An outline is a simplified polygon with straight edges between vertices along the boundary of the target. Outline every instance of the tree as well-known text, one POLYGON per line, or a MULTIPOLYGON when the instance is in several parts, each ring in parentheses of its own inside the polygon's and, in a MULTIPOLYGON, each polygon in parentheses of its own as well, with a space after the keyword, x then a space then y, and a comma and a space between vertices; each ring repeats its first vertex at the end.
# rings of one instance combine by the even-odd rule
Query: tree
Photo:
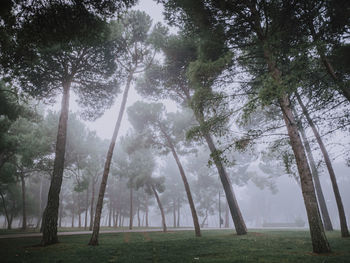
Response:
POLYGON ((338 209, 339 216, 341 229, 341 236, 344 237, 349 237, 349 231, 347 225, 345 213, 344 208, 339 190, 334 170, 327 150, 325 146, 317 129, 316 128, 314 123, 310 116, 310 115, 307 109, 301 99, 300 95, 296 92, 296 97, 299 104, 306 119, 312 130, 323 155, 330 177, 338 209))
POLYGON ((109 33, 105 22, 95 14, 91 13, 82 5, 71 6, 63 4, 54 4, 40 8, 40 12, 34 12, 21 26, 16 35, 17 44, 12 61, 15 66, 10 72, 17 77, 24 90, 37 97, 46 98, 52 97, 62 91, 62 102, 58 128, 54 166, 48 200, 43 219, 43 232, 42 245, 50 245, 58 242, 57 233, 57 226, 59 199, 59 193, 61 189, 65 152, 70 90, 74 89, 80 97, 79 103, 86 107, 84 116, 92 119, 100 115, 104 109, 112 104, 115 92, 118 87, 115 80, 111 77, 115 70, 114 56, 115 50, 115 45, 111 45, 108 37, 109 33))
MULTIPOLYGON (((209 1, 202 5, 194 4, 194 1, 185 2, 163 1, 170 12, 168 12, 170 19, 183 21, 200 31, 200 36, 207 40, 213 33, 218 33, 217 39, 223 38, 226 47, 237 47, 241 48, 256 47, 260 60, 263 64, 263 74, 265 85, 259 87, 258 92, 266 105, 270 105, 274 102, 279 105, 288 133, 300 176, 304 199, 309 221, 310 230, 314 253, 328 253, 330 248, 325 235, 318 208, 310 170, 298 131, 295 118, 292 111, 287 82, 283 73, 283 56, 294 43, 290 38, 294 36, 293 19, 298 20, 292 15, 294 3, 279 1, 271 3, 266 1, 250 1, 242 3, 238 1, 224 2, 209 1), (286 22, 285 17, 291 18, 286 22), (175 5, 177 12, 173 12, 175 5)), ((225 59, 225 55, 215 59, 211 59, 211 55, 215 54, 215 42, 211 47, 202 50, 204 54, 198 61, 191 75, 200 86, 207 73, 205 65, 214 65, 225 59)), ((251 56, 253 61, 257 56, 251 56)))
POLYGON ((176 162, 183 182, 190 207, 196 236, 201 236, 197 213, 192 196, 189 184, 182 164, 177 153, 180 145, 180 141, 184 139, 184 128, 190 124, 191 119, 191 115, 185 113, 169 114, 165 114, 164 105, 155 103, 151 104, 140 102, 136 102, 135 104, 128 108, 128 114, 130 121, 135 129, 139 132, 146 130, 149 132, 150 142, 153 145, 167 151, 170 150, 176 162))
POLYGON ((153 48, 152 41, 157 39, 158 34, 162 34, 165 29, 158 24, 152 30, 151 27, 152 23, 150 17, 143 12, 137 11, 131 11, 122 17, 120 21, 112 23, 113 29, 117 35, 117 37, 124 47, 123 52, 117 59, 119 66, 123 68, 125 80, 125 86, 122 100, 116 123, 107 154, 96 208, 93 233, 88 245, 98 245, 98 237, 100 220, 103 204, 103 199, 105 191, 111 163, 113 152, 126 105, 129 90, 135 74, 142 72, 152 64, 156 52, 153 48))
MULTIPOLYGON (((237 234, 242 235, 248 232, 235 196, 229 177, 222 159, 218 158, 221 151, 215 145, 212 134, 218 127, 214 126, 219 122, 213 118, 213 121, 205 119, 205 113, 193 103, 195 88, 189 80, 187 73, 191 62, 195 61, 198 56, 198 49, 196 44, 199 40, 191 35, 189 37, 186 32, 182 32, 177 36, 169 36, 162 46, 162 50, 166 57, 163 67, 159 66, 155 66, 146 71, 143 78, 138 85, 138 91, 143 95, 149 98, 170 98, 183 105, 189 107, 193 110, 196 120, 201 126, 196 128, 198 137, 203 137, 207 144, 214 159, 214 163, 216 167, 221 181, 224 188, 227 200, 229 204, 230 210, 235 226, 237 234)), ((199 96, 198 99, 208 97, 208 100, 212 100, 214 96, 211 92, 206 92, 203 96, 199 96)), ((216 102, 215 106, 220 110, 221 104, 216 102)))

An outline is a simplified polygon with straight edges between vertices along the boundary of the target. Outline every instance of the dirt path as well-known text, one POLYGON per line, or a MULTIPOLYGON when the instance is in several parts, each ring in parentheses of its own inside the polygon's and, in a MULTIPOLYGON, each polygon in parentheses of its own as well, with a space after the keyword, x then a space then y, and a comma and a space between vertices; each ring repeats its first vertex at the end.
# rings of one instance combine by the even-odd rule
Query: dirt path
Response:
MULTIPOLYGON (((153 228, 151 229, 136 229, 132 230, 124 229, 114 230, 110 230, 100 231, 100 234, 111 233, 137 232, 141 233, 146 232, 161 232, 164 230, 161 228, 153 228)), ((40 237, 43 235, 40 233, 26 233, 20 234, 22 233, 18 234, 8 234, 0 235, 0 239, 14 238, 33 237, 40 237)), ((92 234, 92 231, 77 231, 73 232, 58 232, 58 236, 84 235, 91 234, 92 234)), ((173 229, 168 229, 171 231, 194 231, 194 228, 175 228, 173 229)), ((206 228, 202 230, 217 230, 220 228, 206 228)), ((145 236, 145 237, 147 241, 147 237, 145 236)), ((220 229, 224 229, 226 228, 222 228, 220 229)))

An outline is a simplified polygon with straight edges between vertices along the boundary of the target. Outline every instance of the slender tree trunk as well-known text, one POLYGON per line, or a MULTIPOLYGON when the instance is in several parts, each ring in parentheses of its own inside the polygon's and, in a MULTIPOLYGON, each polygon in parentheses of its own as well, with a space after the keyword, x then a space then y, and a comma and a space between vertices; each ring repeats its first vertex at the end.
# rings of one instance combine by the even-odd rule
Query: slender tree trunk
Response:
POLYGON ((333 231, 333 227, 329 215, 325 199, 323 193, 316 164, 314 159, 310 145, 303 126, 301 122, 299 124, 299 130, 302 137, 309 162, 311 169, 316 191, 317 196, 325 229, 325 230, 329 231, 333 231))
POLYGON ((1 191, 0 194, 2 201, 5 214, 6 220, 8 224, 6 225, 8 225, 8 229, 11 229, 11 224, 9 223, 10 221, 10 217, 8 216, 10 216, 7 210, 5 199, 1 191))
POLYGON ((130 190, 130 204, 129 219, 130 219, 129 222, 129 229, 131 230, 133 226, 133 189, 131 185, 130 190))
POLYGON ((93 227, 94 211, 94 207, 95 191, 95 180, 96 179, 92 178, 92 195, 91 199, 90 216, 90 223, 89 230, 92 231, 93 227))
POLYGON ((220 229, 222 224, 221 209, 221 194, 219 190, 218 198, 219 202, 218 208, 219 212, 218 210, 219 214, 219 227, 220 229))
POLYGON ((180 198, 178 198, 178 202, 176 203, 178 203, 177 210, 177 226, 179 229, 180 225, 180 207, 181 209, 180 204, 180 198))
POLYGON ((60 199, 59 204, 59 227, 62 227, 62 222, 63 212, 63 208, 62 199, 60 199))
POLYGON ((145 215, 146 219, 145 217, 146 225, 147 229, 149 227, 148 214, 149 213, 148 208, 149 210, 148 205, 148 197, 146 198, 145 211, 145 215))
POLYGON ((119 213, 120 212, 116 211, 115 221, 114 226, 117 227, 118 227, 118 225, 119 213))
POLYGON ((43 214, 41 213, 43 213, 42 208, 42 196, 43 180, 41 176, 40 181, 39 196, 38 201, 39 199, 39 210, 38 210, 39 212, 38 219, 36 227, 38 229, 40 225, 40 223, 42 219, 43 214))
POLYGON ((85 202, 86 200, 85 205, 86 209, 85 210, 84 225, 84 230, 88 229, 87 228, 87 221, 88 213, 89 197, 89 191, 87 187, 86 192, 86 198, 85 202))
POLYGON ((303 145, 299 136, 298 130, 294 116, 292 112, 290 102, 286 94, 279 102, 282 110, 284 119, 286 124, 293 151, 295 156, 298 169, 300 177, 301 186, 308 218, 313 248, 314 253, 327 253, 331 251, 330 247, 325 234, 322 222, 320 216, 311 173, 310 169, 308 165, 303 145))
POLYGON ((349 237, 349 233, 347 225, 345 213, 340 193, 336 179, 335 173, 329 156, 324 144, 319 133, 314 124, 309 114, 298 93, 296 93, 296 95, 297 99, 310 126, 318 143, 324 158, 330 177, 338 209, 339 216, 341 229, 341 236, 344 237, 349 237))
POLYGON ((20 176, 21 180, 22 196, 22 230, 26 230, 27 226, 26 206, 26 192, 25 179, 24 174, 21 174, 20 176))
POLYGON ((201 236, 200 227, 197 214, 192 196, 189 184, 182 165, 179 159, 172 141, 168 134, 161 128, 161 130, 163 134, 167 141, 168 145, 177 164, 182 180, 183 181, 187 197, 189 203, 193 221, 195 230, 195 234, 198 238, 199 237, 201 236))
MULTIPOLYGON (((278 101, 286 125, 292 148, 296 161, 300 178, 301 187, 308 218, 313 249, 314 253, 327 253, 331 251, 330 246, 326 237, 319 211, 314 187, 311 173, 301 139, 299 135, 297 124, 294 117, 290 101, 287 94, 281 94, 278 101)), ((282 84, 281 77, 281 73, 277 67, 275 62, 272 57, 272 54, 269 49, 268 44, 262 35, 258 35, 264 50, 264 57, 270 74, 279 88, 282 84)))
POLYGON ((47 245, 54 244, 58 242, 57 231, 58 211, 59 207, 59 196, 61 188, 63 176, 64 166, 64 161, 66 145, 67 126, 69 109, 69 94, 71 82, 69 81, 63 84, 63 94, 62 98, 61 111, 59 119, 57 138, 56 145, 55 156, 52 176, 48 196, 47 205, 44 212, 42 223, 43 237, 42 235, 41 245, 45 246, 47 245))
POLYGON ((8 220, 8 225, 7 229, 10 230, 12 229, 12 224, 14 215, 13 214, 12 212, 8 220))
POLYGON ((88 245, 98 245, 98 238, 100 226, 100 221, 102 210, 103 204, 103 200, 105 192, 108 177, 112 158, 115 145, 118 134, 123 116, 127 100, 128 94, 133 76, 133 72, 130 72, 127 81, 125 89, 123 95, 123 97, 119 112, 118 117, 110 144, 107 154, 102 178, 100 188, 96 209, 94 224, 93 232, 90 240, 88 245))
POLYGON ((111 227, 112 221, 112 201, 110 200, 109 212, 108 219, 108 227, 111 227))
POLYGON ((78 212, 77 210, 78 214, 78 226, 80 230, 81 226, 81 210, 80 201, 80 197, 79 193, 77 197, 78 201, 77 199, 78 203, 78 212))
POLYGON ((72 215, 71 227, 74 228, 74 223, 75 217, 74 219, 75 215, 75 211, 74 206, 73 204, 72 215))
POLYGON ((173 216, 174 224, 174 228, 176 228, 176 202, 174 198, 173 203, 173 216))
POLYGON ((166 232, 167 230, 165 218, 165 216, 162 204, 161 203, 159 196, 154 186, 152 184, 151 186, 152 190, 154 194, 159 208, 161 213, 162 221, 163 232, 166 232))
POLYGON ((243 235, 247 233, 247 229, 244 220, 234 193, 230 179, 222 162, 220 158, 221 157, 217 157, 217 150, 213 141, 210 135, 206 133, 204 137, 209 147, 211 153, 214 157, 214 162, 217 168, 222 185, 225 192, 226 198, 229 205, 231 215, 236 229, 237 235, 243 235))
POLYGON ((138 227, 140 227, 140 222, 141 224, 140 219, 140 209, 139 204, 137 210, 138 223, 138 227))
POLYGON ((224 227, 227 228, 229 228, 229 207, 227 202, 226 201, 225 210, 225 223, 224 227))
POLYGON ((208 217, 208 213, 206 209, 206 215, 205 215, 201 224, 201 228, 204 228, 205 222, 206 222, 208 217))

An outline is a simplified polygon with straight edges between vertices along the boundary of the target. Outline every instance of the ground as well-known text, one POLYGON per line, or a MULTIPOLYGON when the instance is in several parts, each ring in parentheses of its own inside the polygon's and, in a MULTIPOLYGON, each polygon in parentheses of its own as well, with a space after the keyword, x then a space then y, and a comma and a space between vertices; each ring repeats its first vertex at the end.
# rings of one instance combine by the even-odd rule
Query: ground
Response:
POLYGON ((341 238, 338 231, 326 233, 333 251, 334 252, 324 255, 313 254, 308 231, 286 230, 250 230, 249 234, 244 236, 238 236, 231 230, 202 230, 202 238, 196 238, 193 231, 171 231, 167 233, 157 232, 128 232, 101 234, 99 240, 100 246, 92 247, 87 245, 90 235, 60 236, 60 243, 46 247, 34 246, 39 243, 41 237, 29 237, 0 239, 0 262, 7 262, 129 262, 177 262, 267 262, 271 263, 294 262, 304 262, 337 263, 350 262, 350 239, 341 238))

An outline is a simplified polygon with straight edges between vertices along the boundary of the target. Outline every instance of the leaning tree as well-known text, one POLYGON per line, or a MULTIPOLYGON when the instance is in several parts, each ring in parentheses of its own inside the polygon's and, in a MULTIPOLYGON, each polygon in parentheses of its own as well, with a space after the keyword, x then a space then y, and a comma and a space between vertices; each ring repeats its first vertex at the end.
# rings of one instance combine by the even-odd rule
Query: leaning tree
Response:
POLYGON ((83 113, 86 118, 93 119, 101 115, 104 110, 111 105, 118 86, 113 77, 116 68, 115 61, 116 45, 109 40, 109 30, 105 22, 83 6, 71 6, 63 4, 57 4, 41 8, 40 12, 36 12, 22 24, 16 35, 17 42, 12 59, 12 68, 9 68, 9 73, 16 77, 24 90, 38 98, 48 99, 53 98, 58 94, 62 94, 61 110, 58 127, 54 164, 47 205, 43 217, 43 236, 41 244, 46 245, 57 243, 57 226, 59 199, 63 173, 66 142, 70 92, 73 90, 79 97, 78 103, 85 108, 83 113))
POLYGON ((123 96, 115 126, 107 154, 97 202, 92 236, 89 242, 89 245, 98 245, 98 238, 104 195, 114 150, 120 127, 123 117, 130 88, 136 74, 140 73, 147 69, 152 63, 157 50, 154 46, 155 42, 159 41, 166 30, 162 25, 156 24, 153 28, 151 19, 146 13, 139 11, 130 11, 123 16, 120 20, 111 23, 111 29, 118 43, 123 47, 122 51, 119 56, 116 53, 116 60, 122 72, 122 75, 125 86, 123 93, 123 96))
POLYGON ((196 236, 201 236, 197 213, 188 181, 182 164, 178 155, 179 147, 181 150, 181 140, 184 141, 185 135, 186 127, 191 125, 192 115, 187 112, 179 113, 170 113, 166 114, 164 105, 160 103, 152 103, 150 104, 142 102, 136 102, 135 104, 128 108, 128 116, 133 126, 138 132, 147 131, 149 137, 150 143, 164 151, 170 151, 172 154, 176 162, 183 182, 190 207, 196 236))

